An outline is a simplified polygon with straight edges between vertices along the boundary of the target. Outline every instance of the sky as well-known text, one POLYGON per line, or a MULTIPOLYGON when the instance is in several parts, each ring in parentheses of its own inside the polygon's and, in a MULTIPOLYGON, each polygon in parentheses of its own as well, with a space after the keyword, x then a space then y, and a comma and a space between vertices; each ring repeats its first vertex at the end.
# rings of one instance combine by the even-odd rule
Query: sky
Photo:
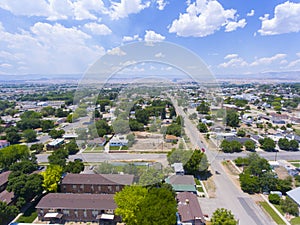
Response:
POLYGON ((239 74, 243 75, 275 71, 300 71, 300 1, 259 0, 116 0, 0 0, 0 75, 43 74, 64 74, 83 73, 100 57, 118 47, 128 43, 144 41, 149 42, 161 42, 165 41, 179 45, 196 53, 214 74, 239 74))

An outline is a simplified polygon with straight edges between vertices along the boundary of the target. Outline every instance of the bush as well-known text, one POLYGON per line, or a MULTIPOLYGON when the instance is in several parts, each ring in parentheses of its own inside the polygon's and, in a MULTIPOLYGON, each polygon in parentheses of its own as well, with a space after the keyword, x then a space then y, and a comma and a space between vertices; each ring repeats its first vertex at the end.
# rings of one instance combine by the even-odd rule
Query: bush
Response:
POLYGON ((280 196, 276 194, 270 194, 268 198, 271 203, 274 204, 280 204, 280 196))

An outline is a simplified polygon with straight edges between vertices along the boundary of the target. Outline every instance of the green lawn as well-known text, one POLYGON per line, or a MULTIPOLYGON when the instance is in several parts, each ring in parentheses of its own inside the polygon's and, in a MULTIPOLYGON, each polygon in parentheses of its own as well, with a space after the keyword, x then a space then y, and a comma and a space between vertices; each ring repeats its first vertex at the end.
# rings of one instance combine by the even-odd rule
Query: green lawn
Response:
POLYGON ((31 206, 23 215, 18 218, 17 222, 22 223, 32 223, 35 219, 37 217, 37 213, 35 207, 36 206, 31 206))
POLYGON ((278 225, 284 224, 282 225, 286 224, 285 223, 276 213, 268 204, 267 202, 260 202, 260 204, 265 210, 272 218, 278 225))
POLYGON ((290 223, 293 225, 300 225, 300 217, 296 217, 292 219, 291 219, 290 223))
POLYGON ((198 186, 197 189, 199 192, 204 192, 202 186, 198 186))
POLYGON ((199 180, 196 178, 194 178, 196 185, 201 185, 199 180))

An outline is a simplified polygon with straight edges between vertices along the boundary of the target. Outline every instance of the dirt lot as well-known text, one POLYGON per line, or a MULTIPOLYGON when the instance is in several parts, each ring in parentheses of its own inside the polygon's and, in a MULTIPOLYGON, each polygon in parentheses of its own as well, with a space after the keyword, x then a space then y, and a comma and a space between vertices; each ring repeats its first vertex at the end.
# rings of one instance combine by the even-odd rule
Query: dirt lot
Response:
POLYGON ((178 146, 178 144, 167 143, 164 141, 163 134, 156 134, 145 132, 135 132, 135 142, 133 145, 129 150, 136 150, 155 151, 163 151, 170 150, 173 148, 177 148, 178 146))

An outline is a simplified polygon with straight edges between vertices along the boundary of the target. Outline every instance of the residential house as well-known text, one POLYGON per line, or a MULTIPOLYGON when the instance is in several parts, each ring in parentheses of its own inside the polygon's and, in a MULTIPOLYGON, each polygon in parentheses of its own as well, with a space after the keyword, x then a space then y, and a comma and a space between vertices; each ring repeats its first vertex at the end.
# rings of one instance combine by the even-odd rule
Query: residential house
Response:
POLYGON ((56 139, 47 144, 47 148, 48 150, 51 149, 56 149, 60 147, 64 142, 64 139, 62 138, 58 139, 56 139))
POLYGON ((178 220, 177 224, 180 225, 188 224, 191 225, 205 225, 205 222, 203 214, 198 200, 196 195, 192 193, 188 192, 182 192, 177 194, 178 210, 178 220))
POLYGON ((96 138, 92 140, 88 140, 88 145, 94 146, 98 145, 96 146, 104 146, 106 142, 106 139, 101 137, 97 138, 96 138))
POLYGON ((300 187, 298 187, 294 189, 287 192, 286 193, 292 200, 298 204, 298 207, 300 207, 300 187))
POLYGON ((176 175, 184 175, 185 171, 184 172, 183 164, 181 163, 175 163, 171 165, 174 169, 176 175))
POLYGON ((83 194, 49 193, 43 197, 37 205, 38 219, 42 221, 47 221, 59 223, 63 223, 68 221, 83 222, 97 222, 103 224, 115 225, 121 219, 113 214, 115 209, 116 209, 116 205, 114 201, 114 194, 83 194))
POLYGON ((134 175, 122 174, 68 174, 61 180, 61 192, 66 193, 79 193, 102 194, 113 194, 117 192, 122 190, 125 186, 133 184, 134 175))
POLYGON ((173 175, 165 179, 166 183, 171 184, 172 188, 177 192, 191 192, 196 194, 197 193, 195 179, 194 181, 194 176, 190 175, 173 175))
POLYGON ((119 147, 123 146, 127 146, 128 144, 128 140, 124 138, 126 137, 121 136, 117 136, 112 138, 111 139, 109 142, 109 146, 119 146, 119 147))
POLYGON ((9 192, 6 190, 5 190, 8 183, 8 178, 11 171, 7 171, 0 174, 0 200, 1 202, 5 202, 9 205, 13 203, 14 201, 14 194, 13 192, 9 192))
POLYGON ((165 136, 165 140, 168 144, 169 143, 177 142, 178 141, 178 137, 177 137, 173 135, 167 135, 165 136))

